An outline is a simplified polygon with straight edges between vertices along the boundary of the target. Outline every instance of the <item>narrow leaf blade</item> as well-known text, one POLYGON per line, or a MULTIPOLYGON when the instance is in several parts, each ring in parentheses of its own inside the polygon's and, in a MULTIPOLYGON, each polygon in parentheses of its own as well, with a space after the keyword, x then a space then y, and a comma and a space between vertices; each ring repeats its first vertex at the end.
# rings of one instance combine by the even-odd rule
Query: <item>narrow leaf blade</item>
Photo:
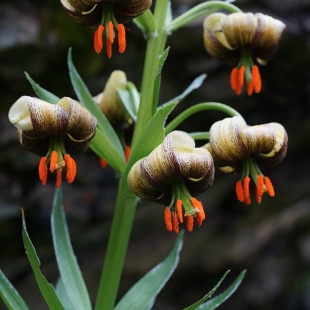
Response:
POLYGON ((117 135, 108 120, 95 103, 90 93, 85 84, 81 78, 75 67, 73 63, 71 48, 68 54, 68 60, 69 72, 71 80, 73 87, 81 105, 87 109, 96 117, 98 122, 98 126, 102 133, 105 137, 105 149, 110 151, 105 153, 103 157, 108 163, 110 165, 119 172, 121 172, 123 165, 125 161, 123 148, 119 139, 117 135), (122 162, 118 162, 115 166, 115 157, 113 160, 113 156, 117 156, 117 158, 122 158, 122 162))
POLYGON ((6 306, 9 310, 29 310, 29 309, 24 301, 17 291, 1 270, 0 271, 0 296, 6 306))
POLYGON ((42 295, 44 298, 47 304, 51 310, 65 310, 62 305, 58 298, 54 288, 46 279, 41 272, 40 267, 40 262, 33 245, 30 239, 26 228, 26 224, 23 210, 22 209, 23 228, 22 232, 23 240, 27 255, 33 271, 38 285, 42 295))
POLYGON ((40 86, 33 80, 27 72, 25 72, 25 76, 32 86, 33 89, 38 96, 40 98, 43 100, 52 104, 56 104, 60 99, 60 98, 40 86))
POLYGON ((67 226, 62 208, 62 197, 61 190, 59 187, 55 192, 51 221, 52 233, 56 257, 61 277, 68 296, 75 310, 91 310, 91 305, 88 293, 79 267, 73 251, 67 226))
POLYGON ((180 233, 172 250, 165 260, 156 266, 150 271, 133 286, 120 301, 117 305, 114 310, 147 310, 151 308, 154 303, 155 299, 161 290, 169 279, 176 268, 179 261, 179 256, 182 246, 183 242, 182 241, 183 233, 180 233))
POLYGON ((65 287, 61 278, 60 276, 56 284, 56 292, 59 299, 63 305, 66 310, 73 310, 72 304, 67 294, 65 287))
POLYGON ((228 299, 237 289, 243 280, 244 277, 246 273, 246 270, 245 270, 240 273, 240 274, 232 284, 222 293, 214 298, 199 306, 197 309, 202 310, 212 310, 217 308, 218 307, 228 299))

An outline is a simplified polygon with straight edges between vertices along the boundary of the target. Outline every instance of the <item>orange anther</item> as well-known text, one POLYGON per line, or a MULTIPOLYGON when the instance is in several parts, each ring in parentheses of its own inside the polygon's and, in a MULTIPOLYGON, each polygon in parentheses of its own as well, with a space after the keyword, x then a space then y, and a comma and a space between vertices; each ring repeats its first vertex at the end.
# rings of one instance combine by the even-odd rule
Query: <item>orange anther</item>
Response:
POLYGON ((100 165, 104 168, 106 168, 108 164, 107 163, 105 160, 106 159, 100 158, 100 165))
POLYGON ((119 53, 123 53, 125 51, 126 47, 126 41, 125 26, 124 28, 123 24, 118 24, 117 30, 118 32, 118 39, 119 53))
POLYGON ((42 185, 46 185, 47 182, 48 170, 46 163, 47 159, 46 157, 42 157, 40 160, 38 169, 39 171, 39 179, 41 180, 42 184, 42 185))
POLYGON ((187 224, 186 226, 188 231, 191 232, 193 230, 194 222, 194 217, 192 215, 188 215, 187 218, 187 224))
POLYGON ((172 231, 172 214, 169 208, 170 207, 167 207, 165 208, 164 217, 166 228, 168 231, 172 231))
POLYGON ((57 169, 56 174, 56 188, 60 187, 62 179, 62 170, 57 169))
POLYGON ((268 192, 269 196, 274 197, 275 195, 274 187, 273 186, 271 180, 267 177, 265 177, 265 183, 267 190, 267 194, 268 192))
POLYGON ((177 235, 179 232, 179 223, 177 215, 175 212, 172 212, 172 220, 173 226, 173 230, 177 235))
POLYGON ((130 156, 131 148, 130 146, 126 146, 125 149, 125 156, 126 164, 128 161, 130 156))
POLYGON ((261 78, 258 66, 256 65, 255 64, 252 68, 252 78, 254 89, 255 92, 258 93, 261 91, 262 85, 261 78))
POLYGON ((57 168, 58 170, 58 155, 56 151, 52 151, 50 159, 50 172, 52 172, 53 173, 57 168))
POLYGON ((243 65, 239 68, 238 75, 238 84, 240 87, 241 88, 242 88, 244 84, 244 80, 245 66, 243 65))
POLYGON ((235 189, 237 197, 237 198, 240 202, 244 202, 244 192, 242 182, 241 180, 238 180, 236 184, 236 188, 235 189))
POLYGON ((251 81, 251 82, 247 84, 247 92, 248 96, 251 96, 253 94, 254 86, 253 81, 251 81))
POLYGON ((238 87, 238 70, 236 67, 232 69, 230 77, 230 82, 232 90, 236 91, 236 90, 238 87))
POLYGON ((66 176, 66 180, 67 178, 68 183, 72 183, 74 181, 76 174, 76 164, 73 158, 68 154, 67 153, 64 157, 66 164, 67 171, 66 176))
POLYGON ((107 38, 111 43, 112 45, 114 41, 114 36, 115 38, 113 29, 114 27, 112 21, 109 21, 108 24, 108 38, 107 38))
POLYGON ((260 204, 261 202, 264 191, 264 178, 262 174, 258 175, 256 187, 256 198, 258 203, 260 204))
POLYGON ((183 223, 183 219, 182 204, 183 204, 181 200, 182 199, 178 199, 176 203, 176 211, 178 218, 179 222, 182 223, 183 223))
POLYGON ((244 197, 244 201, 248 206, 251 202, 249 187, 249 184, 251 180, 249 176, 246 176, 243 180, 243 187, 244 197))
POLYGON ((112 56, 112 44, 110 40, 106 40, 106 50, 108 58, 111 58, 112 56))
POLYGON ((99 54, 101 51, 103 47, 103 42, 102 38, 104 29, 104 27, 103 25, 99 25, 97 29, 94 34, 94 48, 96 53, 99 54))

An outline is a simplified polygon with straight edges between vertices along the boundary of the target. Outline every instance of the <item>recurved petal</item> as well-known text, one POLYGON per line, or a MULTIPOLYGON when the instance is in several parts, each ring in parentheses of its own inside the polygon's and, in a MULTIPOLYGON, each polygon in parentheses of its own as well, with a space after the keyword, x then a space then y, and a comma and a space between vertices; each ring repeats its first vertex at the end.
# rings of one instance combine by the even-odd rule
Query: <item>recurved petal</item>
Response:
POLYGON ((246 122, 240 117, 236 116, 231 118, 226 118, 213 124, 210 129, 210 144, 212 149, 218 158, 223 161, 229 163, 244 159, 250 156, 250 155, 244 143, 240 134, 241 130, 247 127, 246 122))
POLYGON ((224 61, 230 61, 239 56, 239 52, 233 49, 229 44, 222 30, 221 25, 221 19, 226 17, 226 15, 222 13, 215 13, 210 15, 204 20, 203 27, 204 31, 203 32, 204 41, 204 45, 207 51, 211 56, 215 57, 224 61))
POLYGON ((255 36, 252 43, 251 49, 254 56, 262 60, 266 61, 270 59, 276 51, 278 47, 280 39, 285 28, 286 28, 285 24, 281 21, 260 13, 256 13, 255 16, 257 16, 258 21, 255 36))
POLYGON ((267 124, 260 125, 245 127, 247 128, 242 129, 240 133, 244 143, 246 146, 250 154, 267 153, 271 152, 275 146, 276 140, 276 134, 274 128, 267 124))
POLYGON ((251 44, 254 38, 257 26, 257 18, 254 14, 250 13, 245 13, 237 12, 228 15, 227 14, 225 18, 221 19, 221 26, 226 39, 229 45, 233 48, 237 48, 241 46, 249 47, 251 44))
POLYGON ((11 123, 21 130, 29 130, 33 129, 33 127, 30 116, 29 106, 29 102, 36 100, 36 98, 34 98, 27 96, 21 96, 11 107, 9 111, 8 116, 8 117, 11 123))
POLYGON ((89 138, 90 136, 94 134, 96 130, 97 120, 89 111, 82 106, 76 101, 68 97, 63 97, 57 104, 62 107, 67 111, 68 115, 68 125, 67 132, 71 139, 77 141, 77 142, 82 141, 89 138))
POLYGON ((267 125, 271 126, 274 130, 276 135, 276 140, 273 148, 270 153, 265 154, 261 154, 263 153, 257 154, 258 158, 257 160, 266 167, 273 167, 277 165, 282 162, 285 157, 287 152, 288 142, 288 137, 287 133, 285 129, 281 124, 277 123, 270 123, 267 125))

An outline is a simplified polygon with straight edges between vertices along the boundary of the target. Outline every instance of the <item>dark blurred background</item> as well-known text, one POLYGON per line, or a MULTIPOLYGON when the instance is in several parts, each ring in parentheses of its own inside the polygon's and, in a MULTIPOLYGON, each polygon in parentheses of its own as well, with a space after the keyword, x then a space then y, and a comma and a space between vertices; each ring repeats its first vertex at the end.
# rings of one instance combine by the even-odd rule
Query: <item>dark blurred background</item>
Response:
MULTIPOLYGON (((247 269, 246 277, 237 292, 220 309, 289 310, 310 310, 310 180, 309 175, 310 111, 309 107, 310 83, 310 2, 306 0, 241 0, 234 3, 245 11, 261 12, 282 20, 287 26, 277 53, 266 67, 261 67, 263 88, 260 94, 249 97, 244 94, 236 96, 229 87, 230 66, 212 58, 204 50, 202 38, 202 19, 175 32, 168 40, 171 49, 163 71, 161 95, 161 104, 181 93, 200 74, 207 73, 208 77, 202 86, 178 105, 171 117, 193 104, 206 101, 216 101, 231 105, 239 111, 251 125, 273 122, 283 123, 288 133, 289 145, 287 157, 281 165, 271 171, 262 171, 272 179, 277 194, 273 199, 265 195, 261 206, 254 202, 249 207, 236 201, 234 188, 238 175, 225 175, 218 171, 213 187, 200 197, 207 211, 207 218, 202 227, 186 234, 178 268, 158 297, 153 310, 177 310, 185 308, 199 299, 214 286, 227 269, 232 270, 218 291, 223 292, 242 270, 247 269)), ((79 72, 94 96, 101 92, 110 73, 116 69, 125 70, 128 79, 140 87, 146 41, 133 23, 127 24, 127 51, 122 56, 115 50, 111 61, 103 53, 98 56, 93 50, 93 30, 80 27, 65 13, 58 0, 29 1, 14 0, 0 3, 0 96, 0 267, 24 298, 31 310, 39 310, 47 308, 39 292, 22 244, 20 207, 24 208, 29 232, 42 264, 42 271, 50 282, 56 283, 58 277, 50 231, 50 216, 55 180, 51 174, 45 187, 41 185, 37 173, 39 157, 22 150, 18 141, 15 128, 8 121, 7 114, 11 105, 22 95, 36 96, 24 75, 25 70, 40 85, 59 96, 75 97, 69 78, 67 67, 68 48, 73 46, 73 60, 79 72)), ((90 151, 76 158, 78 170, 76 181, 70 185, 63 182, 64 204, 74 249, 93 300, 95 299, 112 217, 117 183, 117 177, 111 168, 101 169, 97 156, 90 151)), ((163 206, 141 202, 138 207, 120 287, 119 298, 148 271, 167 256, 177 237, 165 230, 163 219, 163 206)), ((190 131, 208 130, 212 123, 226 116, 216 112, 206 112, 189 119, 179 128, 190 131)), ((172 0, 173 14, 178 15, 199 2, 191 0, 172 0)), ((1 300, 0 309, 6 309, 1 300)))

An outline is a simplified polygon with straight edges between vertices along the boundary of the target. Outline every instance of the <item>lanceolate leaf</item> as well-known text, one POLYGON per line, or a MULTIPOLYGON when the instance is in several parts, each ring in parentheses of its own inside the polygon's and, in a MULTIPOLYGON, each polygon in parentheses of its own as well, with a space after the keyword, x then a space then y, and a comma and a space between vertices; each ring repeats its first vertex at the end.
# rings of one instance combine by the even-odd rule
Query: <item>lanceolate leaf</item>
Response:
POLYGON ((156 266, 150 271, 132 287, 120 301, 117 305, 114 310, 146 310, 151 309, 154 303, 155 299, 159 293, 171 276, 176 268, 179 261, 179 254, 181 250, 182 246, 182 241, 183 233, 180 233, 172 250, 166 259, 162 262, 156 266))
POLYGON ((102 156, 106 161, 110 165, 119 172, 122 170, 124 161, 125 161, 123 148, 119 139, 114 130, 105 116, 101 111, 94 101, 90 93, 85 84, 78 73, 73 63, 71 50, 70 48, 68 55, 68 60, 69 72, 72 84, 80 103, 94 115, 97 119, 98 123, 98 127, 101 131, 105 138, 104 144, 105 150, 109 150, 102 156), (112 157, 122 158, 122 162, 118 161, 115 166, 115 158, 112 157))
POLYGON ((216 297, 199 306, 197 309, 198 310, 211 310, 215 309, 228 299, 237 289, 241 283, 245 275, 246 271, 247 270, 245 270, 240 273, 240 274, 232 284, 222 293, 216 297))
POLYGON ((25 72, 26 77, 27 79, 31 84, 33 89, 38 96, 40 98, 43 100, 52 104, 55 104, 61 99, 57 97, 57 96, 50 92, 39 86, 39 84, 35 83, 32 78, 31 78, 27 72, 25 72))
POLYGON ((1 270, 0 271, 0 296, 6 306, 9 310, 29 310, 29 309, 22 298, 1 270))
POLYGON ((66 310, 73 310, 73 308, 70 300, 68 296, 62 280, 61 277, 60 277, 57 282, 56 287, 56 291, 57 295, 59 298, 61 302, 66 310))
POLYGON ((22 210, 23 226, 22 234, 23 236, 23 240, 27 255, 33 271, 38 285, 42 295, 44 298, 48 306, 52 310, 65 310, 58 298, 55 291, 53 286, 48 282, 41 272, 40 267, 40 263, 39 259, 36 254, 34 247, 29 237, 26 227, 24 213, 22 210))
POLYGON ((91 310, 91 305, 88 293, 80 270, 75 256, 73 251, 67 226, 62 208, 62 197, 61 190, 59 187, 55 192, 51 221, 53 240, 57 262, 61 277, 67 294, 71 302, 74 310, 91 310))

